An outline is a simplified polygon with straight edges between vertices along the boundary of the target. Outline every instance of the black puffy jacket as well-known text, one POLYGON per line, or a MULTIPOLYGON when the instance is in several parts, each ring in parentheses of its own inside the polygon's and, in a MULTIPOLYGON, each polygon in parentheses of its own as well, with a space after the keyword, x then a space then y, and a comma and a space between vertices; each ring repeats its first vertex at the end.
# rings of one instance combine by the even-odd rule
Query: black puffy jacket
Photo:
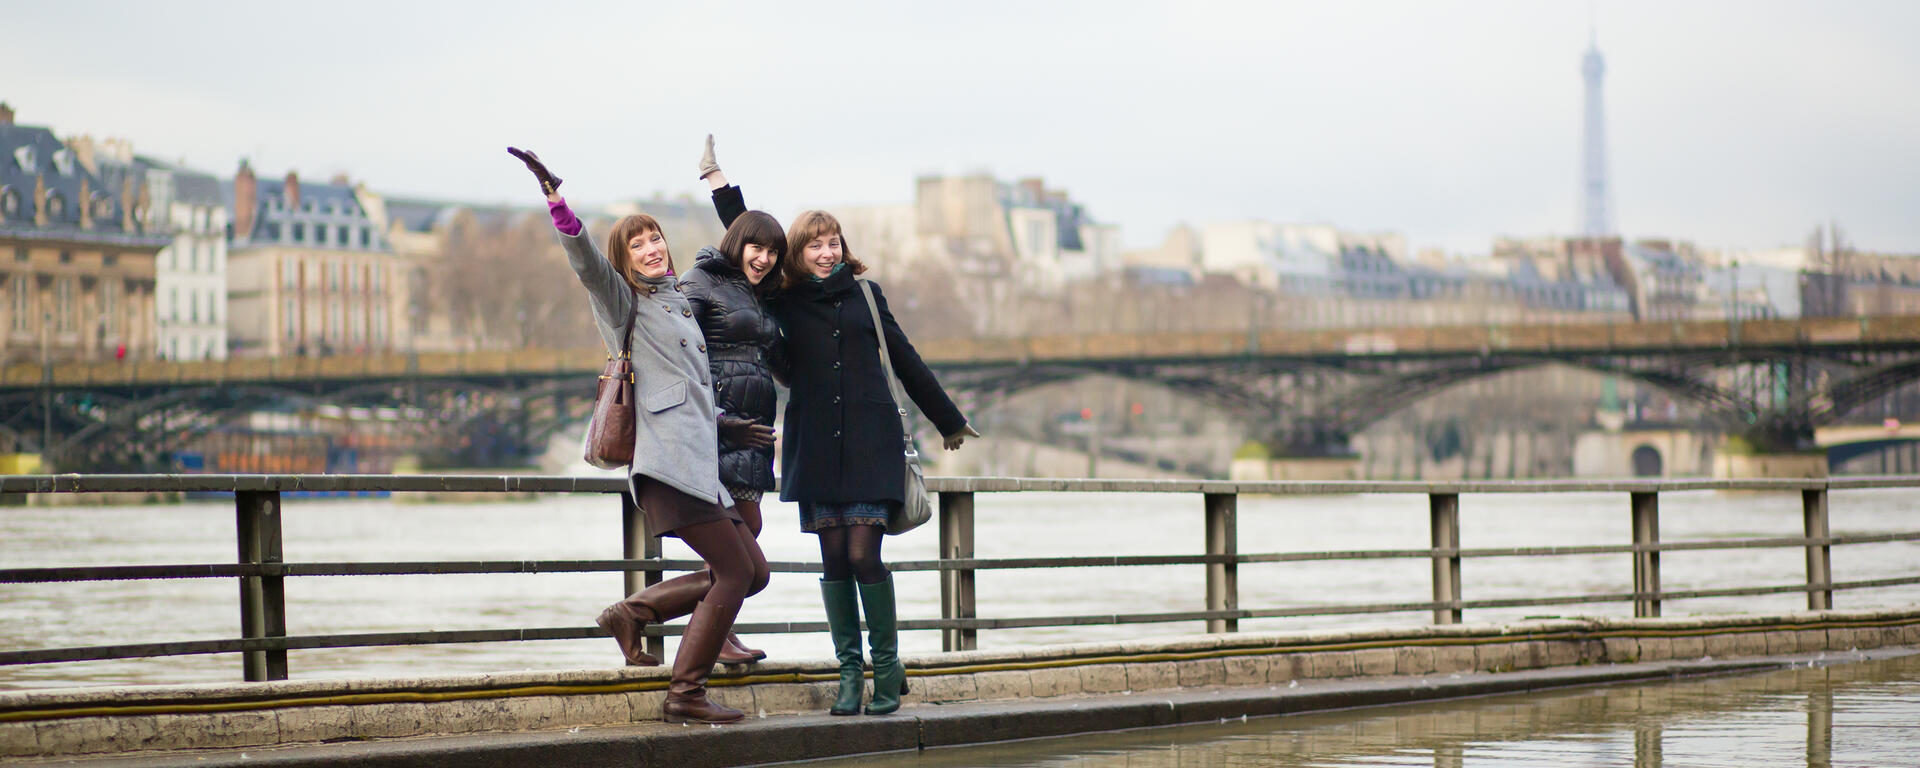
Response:
MULTIPOLYGON (((695 265, 678 278, 705 338, 718 412, 772 427, 775 420, 777 393, 771 371, 773 356, 782 353, 780 329, 743 273, 712 247, 703 248, 697 253, 695 265)), ((772 491, 774 448, 754 449, 732 444, 722 438, 719 459, 720 478, 726 484, 772 491)))

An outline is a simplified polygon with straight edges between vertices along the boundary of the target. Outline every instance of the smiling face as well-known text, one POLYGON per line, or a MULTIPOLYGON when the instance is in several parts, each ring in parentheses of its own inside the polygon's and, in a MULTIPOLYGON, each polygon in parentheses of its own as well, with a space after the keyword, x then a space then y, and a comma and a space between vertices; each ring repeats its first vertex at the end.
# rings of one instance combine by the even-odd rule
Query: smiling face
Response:
POLYGON ((837 231, 815 237, 803 246, 801 256, 803 266, 812 276, 823 278, 831 274, 833 268, 843 260, 841 236, 837 231))
POLYGON ((742 254, 742 270, 751 284, 758 285, 777 266, 778 252, 758 244, 749 243, 744 246, 742 254))
POLYGON ((640 231, 630 237, 627 244, 629 258, 635 272, 647 278, 657 278, 665 276, 669 271, 669 253, 664 235, 657 229, 640 231))
POLYGON ((786 242, 788 250, 782 260, 782 274, 788 286, 800 285, 812 278, 824 278, 832 274, 837 265, 845 264, 848 272, 856 276, 864 273, 866 268, 850 249, 837 219, 825 211, 814 210, 801 213, 788 232, 786 242))

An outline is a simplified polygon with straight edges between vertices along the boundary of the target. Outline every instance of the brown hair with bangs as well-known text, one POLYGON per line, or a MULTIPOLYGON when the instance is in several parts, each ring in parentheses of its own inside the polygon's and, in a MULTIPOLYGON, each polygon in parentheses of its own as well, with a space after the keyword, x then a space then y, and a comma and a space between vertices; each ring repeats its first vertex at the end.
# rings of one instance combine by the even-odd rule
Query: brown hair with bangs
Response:
MULTIPOLYGON (((657 220, 647 214, 633 214, 620 219, 611 230, 605 255, 616 271, 622 275, 635 290, 639 290, 640 282, 634 266, 629 244, 634 237, 650 232, 660 232, 664 243, 664 231, 657 220)), ((670 274, 675 271, 670 247, 667 251, 667 263, 670 274)))
POLYGON ((744 249, 748 244, 758 245, 773 252, 776 266, 755 287, 755 292, 763 294, 776 290, 783 284, 784 276, 782 266, 787 249, 787 237, 774 217, 764 211, 754 210, 742 214, 730 225, 717 248, 728 264, 744 273, 744 249))
POLYGON ((812 274, 803 262, 805 246, 818 237, 831 235, 840 237, 842 258, 854 275, 864 274, 866 266, 852 255, 839 222, 834 216, 822 210, 809 210, 799 215, 789 229, 787 236, 787 251, 781 262, 783 272, 788 285, 799 285, 810 279, 812 274))

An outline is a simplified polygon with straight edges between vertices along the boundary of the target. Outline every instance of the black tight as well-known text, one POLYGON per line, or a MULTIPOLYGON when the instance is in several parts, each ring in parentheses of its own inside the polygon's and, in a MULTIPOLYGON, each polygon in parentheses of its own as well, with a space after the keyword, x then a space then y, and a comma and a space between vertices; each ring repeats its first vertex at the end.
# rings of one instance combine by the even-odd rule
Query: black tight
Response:
POLYGON ((824 568, 824 579, 830 581, 843 581, 853 577, 862 583, 872 584, 882 582, 891 574, 881 560, 882 526, 867 524, 825 527, 819 530, 818 535, 824 568))

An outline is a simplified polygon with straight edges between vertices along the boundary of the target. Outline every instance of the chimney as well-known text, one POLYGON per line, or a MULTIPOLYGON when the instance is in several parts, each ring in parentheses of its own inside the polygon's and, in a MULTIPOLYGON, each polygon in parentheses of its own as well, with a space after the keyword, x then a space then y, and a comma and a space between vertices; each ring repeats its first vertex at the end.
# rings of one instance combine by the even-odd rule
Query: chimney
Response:
POLYGON ((63 142, 88 172, 99 173, 95 163, 95 144, 93 138, 88 134, 75 137, 69 137, 63 142))
POLYGON ((285 193, 289 210, 299 209, 300 204, 300 197, 299 180, 296 172, 290 170, 285 177, 285 193))
POLYGON ((255 176, 247 160, 243 159, 233 181, 234 201, 232 215, 235 238, 241 240, 249 239, 254 228, 254 220, 257 209, 257 184, 255 176))
POLYGON ((0 102, 0 125, 10 125, 14 124, 15 112, 6 102, 0 102))
POLYGON ((350 178, 346 172, 338 172, 332 176, 329 183, 338 186, 351 186, 350 178))

